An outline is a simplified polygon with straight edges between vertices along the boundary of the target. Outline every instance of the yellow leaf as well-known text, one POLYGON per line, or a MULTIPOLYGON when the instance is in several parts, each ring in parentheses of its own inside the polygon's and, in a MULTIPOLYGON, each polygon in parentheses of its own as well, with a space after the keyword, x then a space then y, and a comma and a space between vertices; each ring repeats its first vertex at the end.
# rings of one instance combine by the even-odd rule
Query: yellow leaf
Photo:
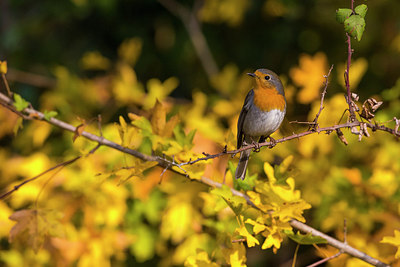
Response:
POLYGON ((176 126, 179 121, 179 116, 177 115, 175 115, 171 117, 165 125, 165 126, 161 134, 161 136, 168 137, 168 138, 172 136, 173 130, 175 126, 176 126))
POLYGON ((166 210, 164 215, 163 215, 161 227, 161 236, 165 239, 170 238, 173 244, 176 244, 182 241, 189 234, 191 225, 191 219, 193 216, 193 208, 191 204, 183 202, 178 205, 172 206, 166 210))
POLYGON ((372 185, 372 188, 375 188, 382 193, 382 197, 387 197, 391 196, 397 192, 398 190, 398 183, 395 181, 397 180, 396 175, 393 171, 384 169, 377 168, 373 170, 373 174, 372 175, 368 181, 368 183, 372 185))
POLYGON ((176 77, 172 77, 165 80, 162 84, 160 80, 154 78, 149 80, 148 79, 147 85, 148 93, 144 100, 143 102, 142 100, 143 107, 146 111, 147 110, 154 106, 157 99, 161 101, 167 96, 175 89, 176 89, 179 83, 179 81, 176 77))
POLYGON ((44 142, 50 134, 53 128, 50 124, 46 123, 38 123, 33 126, 33 134, 32 139, 33 144, 37 147, 42 147, 44 142))
POLYGON ((151 123, 153 131, 153 133, 158 134, 156 135, 161 135, 161 134, 165 127, 166 121, 166 111, 162 104, 157 100, 156 101, 156 102, 152 112, 151 123))
POLYGON ((118 49, 118 53, 119 57, 131 65, 134 65, 139 57, 142 49, 142 40, 138 38, 131 38, 127 40, 126 40, 122 43, 118 49))
POLYGON ((89 70, 105 70, 109 69, 110 65, 111 65, 110 60, 101 55, 99 51, 95 51, 91 52, 86 52, 82 58, 81 60, 81 64, 84 69, 89 70))
POLYGON ((398 230, 394 230, 394 237, 387 236, 383 237, 383 238, 380 242, 380 243, 384 243, 392 245, 397 247, 397 251, 395 257, 397 259, 399 259, 400 257, 400 231, 398 230))
POLYGON ((230 266, 237 267, 245 267, 246 265, 246 250, 244 244, 240 242, 241 243, 232 243, 232 247, 228 248, 222 248, 222 253, 226 261, 230 266))
POLYGON ((184 264, 184 266, 191 267, 216 267, 220 266, 219 264, 211 262, 207 253, 207 252, 200 250, 199 249, 196 255, 189 256, 186 260, 184 264))
MULTIPOLYGON (((134 70, 127 64, 122 63, 118 64, 117 73, 113 81, 113 92, 119 104, 129 104, 134 103, 139 105, 143 105, 143 100, 145 97, 144 89, 142 84, 138 82, 136 74, 134 70)), ((152 106, 154 105, 154 101, 152 106)))
POLYGON ((13 211, 9 208, 5 202, 1 201, 0 204, 0 238, 2 238, 8 235, 8 233, 12 227, 13 223, 8 219, 10 215, 11 215, 13 211))
POLYGON ((279 233, 275 233, 273 234, 269 234, 266 238, 262 246, 262 249, 266 249, 272 247, 272 246, 276 248, 277 249, 279 249, 283 240, 283 239, 279 233))
POLYGON ((283 173, 287 172, 288 169, 293 160, 293 155, 288 155, 290 156, 287 156, 279 166, 280 172, 283 173))
POLYGON ((237 78, 239 71, 237 66, 233 64, 228 64, 217 75, 213 76, 211 80, 212 84, 216 89, 222 93, 227 94, 233 92, 237 85, 237 78))
MULTIPOLYGON (((259 245, 259 241, 253 236, 250 234, 246 228, 244 223, 242 223, 241 223, 240 227, 236 229, 236 231, 237 233, 245 238, 247 242, 248 247, 254 247, 255 245, 259 245)), ((241 214, 240 216, 240 220, 241 222, 243 221, 243 217, 241 214)))
POLYGON ((0 61, 0 74, 6 74, 7 72, 7 61, 0 61))
POLYGON ((261 224, 249 218, 249 219, 246 220, 245 223, 253 225, 253 231, 256 235, 257 234, 265 230, 266 228, 267 227, 263 224, 261 224))
POLYGON ((307 104, 319 98, 320 98, 320 89, 323 85, 324 77, 327 73, 327 59, 325 53, 319 52, 312 56, 304 54, 300 56, 299 61, 299 67, 292 68, 290 71, 290 75, 292 79, 296 85, 302 87, 297 96, 298 101, 303 104, 307 104))

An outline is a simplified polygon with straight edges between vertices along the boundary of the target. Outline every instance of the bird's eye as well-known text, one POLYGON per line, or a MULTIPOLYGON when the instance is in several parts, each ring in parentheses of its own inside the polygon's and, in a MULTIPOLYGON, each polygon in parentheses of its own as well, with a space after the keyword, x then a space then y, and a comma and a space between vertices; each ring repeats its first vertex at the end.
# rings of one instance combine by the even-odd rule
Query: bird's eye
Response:
POLYGON ((270 80, 270 76, 268 75, 267 74, 264 78, 266 79, 264 80, 268 80, 266 81, 270 80))

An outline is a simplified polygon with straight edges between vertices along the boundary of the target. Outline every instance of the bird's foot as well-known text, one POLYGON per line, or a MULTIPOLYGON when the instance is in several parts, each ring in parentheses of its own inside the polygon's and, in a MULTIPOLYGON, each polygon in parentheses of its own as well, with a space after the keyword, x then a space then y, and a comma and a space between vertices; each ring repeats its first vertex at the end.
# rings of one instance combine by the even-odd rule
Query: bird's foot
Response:
POLYGON ((276 146, 276 144, 277 144, 275 139, 271 137, 269 137, 270 141, 270 145, 268 146, 270 149, 276 146))

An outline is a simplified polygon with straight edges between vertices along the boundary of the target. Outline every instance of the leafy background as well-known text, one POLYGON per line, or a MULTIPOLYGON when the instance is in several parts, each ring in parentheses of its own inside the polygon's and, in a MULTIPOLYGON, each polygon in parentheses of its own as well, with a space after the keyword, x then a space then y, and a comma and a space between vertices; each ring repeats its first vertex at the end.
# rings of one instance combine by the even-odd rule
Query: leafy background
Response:
MULTIPOLYGON (((7 75, 11 88, 40 110, 58 111, 57 117, 74 125, 85 124, 85 130, 98 133, 97 125, 90 120, 101 113, 103 135, 109 139, 148 154, 152 151, 183 161, 199 157, 202 152, 215 153, 225 147, 234 149, 237 118, 245 96, 252 85, 245 73, 260 67, 269 68, 280 74, 286 89, 288 104, 287 119, 275 138, 307 129, 288 121, 312 120, 319 107, 320 88, 330 65, 334 66, 320 123, 327 126, 337 123, 345 109, 343 73, 347 56, 343 26, 335 21, 335 10, 350 6, 349 1, 298 1, 284 0, 248 1, 206 0, 195 12, 218 69, 214 76, 208 76, 201 64, 183 22, 157 1, 62 0, 57 2, 46 1, 1 1, 0 6, 0 60, 7 60, 9 68, 7 75)), ((164 171, 103 146, 92 155, 24 186, 5 201, 0 202, 0 261, 7 266, 77 265, 86 266, 134 265, 139 266, 196 264, 196 262, 259 265, 264 264, 288 266, 294 257, 296 244, 284 236, 272 236, 272 249, 262 250, 263 239, 257 235, 259 246, 248 248, 256 223, 240 218, 228 205, 241 205, 239 200, 224 201, 227 192, 211 191, 205 186, 178 175, 164 171), (229 241, 247 236, 247 243, 229 241)), ((392 136, 378 132, 358 143, 357 136, 344 132, 350 144, 346 147, 333 135, 314 135, 280 145, 253 155, 249 167, 249 176, 245 184, 234 184, 231 175, 237 160, 226 157, 192 166, 187 170, 194 178, 203 175, 240 189, 255 186, 257 179, 265 184, 274 177, 286 191, 293 176, 296 190, 284 193, 283 197, 299 198, 313 206, 304 213, 307 224, 343 240, 343 221, 347 219, 347 239, 350 244, 372 256, 388 262, 395 261, 396 247, 378 242, 385 238, 394 244, 400 245, 400 238, 393 232, 400 227, 399 208, 399 144, 392 136), (275 167, 274 176, 266 162, 275 167)), ((363 99, 372 96, 385 101, 375 120, 383 122, 399 116, 400 23, 398 19, 399 1, 356 1, 368 5, 367 24, 361 43, 353 40, 354 55, 350 74, 352 89, 363 99)), ((15 115, 2 108, 0 112, 0 187, 4 190, 61 162, 88 152, 96 145, 79 137, 73 142, 72 135, 42 122, 20 122, 15 115)), ((331 247, 300 246, 296 264, 302 266, 337 252, 331 247)), ((363 266, 359 260, 343 256, 328 263, 334 266, 363 266)), ((203 2, 180 1, 189 10, 203 2)), ((258 217, 246 214, 246 218, 258 217)))

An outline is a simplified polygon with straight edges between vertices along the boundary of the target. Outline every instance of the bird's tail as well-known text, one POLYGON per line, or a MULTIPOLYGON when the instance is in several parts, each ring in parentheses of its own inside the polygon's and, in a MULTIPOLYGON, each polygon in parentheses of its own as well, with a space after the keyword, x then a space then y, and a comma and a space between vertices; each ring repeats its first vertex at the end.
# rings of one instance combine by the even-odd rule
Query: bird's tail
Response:
POLYGON ((241 152, 239 161, 235 174, 235 178, 237 179, 241 178, 240 179, 244 180, 245 178, 247 166, 249 158, 251 151, 251 149, 249 149, 241 152))

